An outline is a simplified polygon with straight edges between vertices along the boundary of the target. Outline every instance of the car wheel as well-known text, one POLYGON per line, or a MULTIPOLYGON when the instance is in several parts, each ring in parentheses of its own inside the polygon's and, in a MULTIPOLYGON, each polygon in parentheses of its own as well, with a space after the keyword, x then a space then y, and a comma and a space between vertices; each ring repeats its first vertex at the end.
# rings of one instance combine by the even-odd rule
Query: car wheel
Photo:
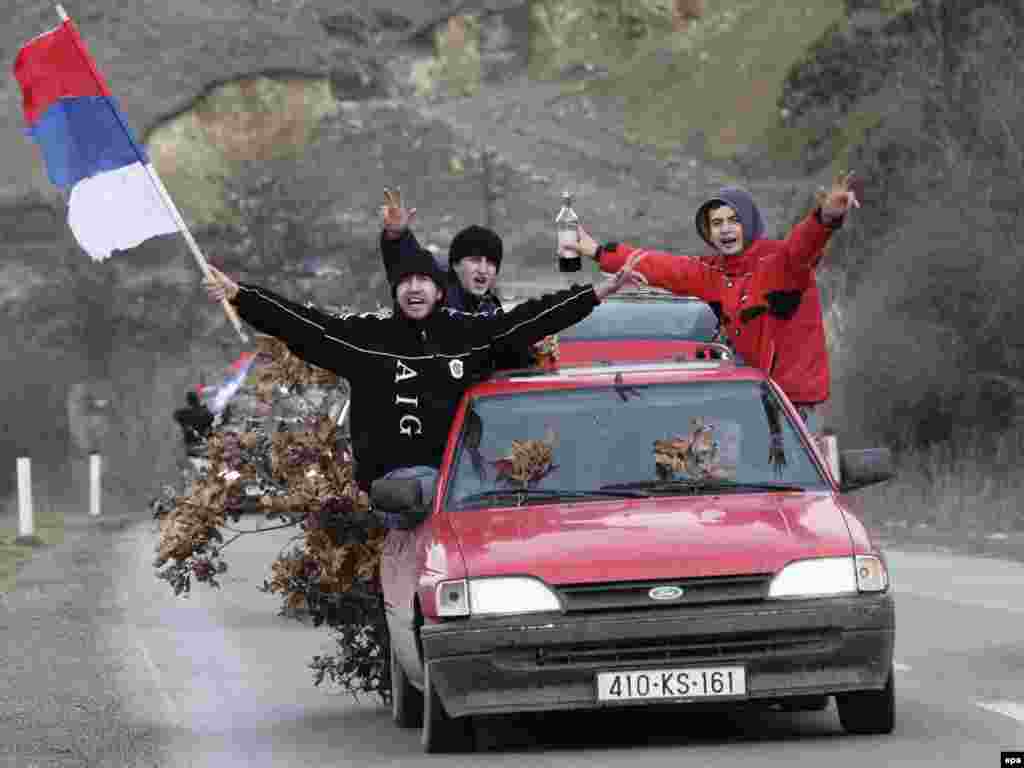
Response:
POLYGON ((472 752, 475 748, 475 738, 470 717, 452 718, 445 711, 442 703, 430 679, 429 665, 424 663, 424 673, 422 743, 425 752, 434 754, 449 752, 472 752))
POLYGON ((391 704, 393 721, 399 728, 414 728, 421 727, 423 723, 424 707, 423 694, 411 684, 392 645, 390 652, 391 704))
POLYGON ((835 695, 840 722, 847 732, 855 734, 890 734, 894 727, 894 678, 891 670, 886 686, 882 691, 863 691, 835 695))

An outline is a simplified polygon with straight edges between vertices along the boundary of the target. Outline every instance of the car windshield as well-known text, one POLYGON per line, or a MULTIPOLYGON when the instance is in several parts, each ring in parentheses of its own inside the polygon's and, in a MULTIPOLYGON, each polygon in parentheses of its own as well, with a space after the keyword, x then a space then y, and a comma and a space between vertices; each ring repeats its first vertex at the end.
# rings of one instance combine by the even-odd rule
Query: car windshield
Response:
POLYGON ((600 498, 712 493, 742 493, 828 489, 827 484, 771 388, 764 382, 736 381, 612 386, 540 392, 536 391, 473 398, 460 436, 454 471, 445 497, 448 509, 596 500, 600 498))
POLYGON ((639 299, 635 300, 612 300, 603 302, 586 318, 573 326, 559 333, 559 339, 576 341, 593 340, 642 339, 665 339, 709 342, 713 340, 718 328, 718 320, 708 304, 698 300, 639 299))

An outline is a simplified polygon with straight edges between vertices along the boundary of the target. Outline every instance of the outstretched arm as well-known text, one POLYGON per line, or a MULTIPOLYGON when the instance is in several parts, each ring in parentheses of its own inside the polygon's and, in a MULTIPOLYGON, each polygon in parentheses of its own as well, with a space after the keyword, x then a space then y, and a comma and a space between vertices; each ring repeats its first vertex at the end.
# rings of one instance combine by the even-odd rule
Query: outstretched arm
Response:
POLYGON ((261 287, 237 283, 220 271, 210 266, 211 279, 204 282, 211 299, 217 302, 226 297, 238 309, 241 317, 260 332, 279 338, 298 356, 309 363, 341 373, 339 367, 344 367, 351 354, 347 347, 325 336, 325 327, 332 322, 332 335, 336 335, 336 318, 313 307, 300 305, 261 287))
POLYGON ((856 181, 854 173, 837 175, 830 189, 820 188, 816 195, 818 207, 792 230, 785 242, 785 268, 791 277, 802 278, 820 262, 826 245, 833 231, 841 227, 847 214, 851 209, 860 207, 860 202, 854 188, 856 181))
POLYGON ((635 268, 644 255, 638 253, 618 271, 600 284, 588 286, 575 285, 568 289, 548 294, 523 302, 508 312, 492 316, 472 315, 473 330, 481 335, 483 342, 514 346, 532 344, 549 335, 559 332, 587 317, 600 302, 626 285, 646 282, 635 268))
POLYGON ((638 256, 643 258, 634 261, 637 269, 649 285, 669 290, 676 294, 694 296, 707 301, 717 301, 716 284, 711 278, 710 269, 697 258, 675 255, 650 249, 644 249, 621 243, 609 243, 601 247, 585 229, 579 227, 579 243, 564 246, 597 261, 604 272, 615 272, 621 269, 631 260, 638 256))

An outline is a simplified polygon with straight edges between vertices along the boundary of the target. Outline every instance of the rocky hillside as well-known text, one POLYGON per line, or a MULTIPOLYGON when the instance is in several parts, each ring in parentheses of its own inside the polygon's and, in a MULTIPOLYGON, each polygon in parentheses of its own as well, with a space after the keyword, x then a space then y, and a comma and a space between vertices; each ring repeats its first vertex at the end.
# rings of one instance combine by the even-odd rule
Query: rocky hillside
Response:
MULTIPOLYGON (((379 0, 225 0, 163 4, 138 0, 69 0, 65 4, 210 260, 241 276, 321 304, 371 307, 389 299, 376 254, 376 209, 385 185, 401 186, 408 201, 419 208, 418 227, 426 242, 444 252, 453 234, 469 223, 489 223, 506 238, 505 280, 552 285, 551 222, 562 188, 575 190, 585 222, 599 236, 641 240, 691 252, 703 248, 692 229, 692 209, 723 182, 741 181, 754 189, 774 234, 782 233, 807 204, 817 181, 848 160, 865 169, 878 152, 868 139, 879 105, 891 104, 898 86, 878 64, 892 49, 913 63, 914 40, 899 45, 890 30, 914 26, 919 2, 793 0, 781 15, 774 4, 744 0, 692 3, 663 0, 468 0, 462 2, 379 0)), ((6 320, 3 463, 25 453, 38 459, 42 501, 82 498, 77 474, 88 451, 108 456, 110 490, 145 496, 174 474, 180 442, 170 415, 188 388, 217 376, 242 349, 219 309, 204 301, 195 264, 178 237, 161 238, 95 266, 66 233, 63 205, 24 135, 17 84, 10 77, 0 107, 7 121, 1 135, 0 223, 6 247, 0 266, 0 304, 6 320)), ((52 4, 7 2, 0 53, 9 71, 19 45, 58 21, 52 4)), ((867 217, 837 239, 835 263, 861 274, 865 225, 873 254, 884 252, 885 216, 867 217)), ((825 281, 830 294, 852 301, 841 270, 825 281)))

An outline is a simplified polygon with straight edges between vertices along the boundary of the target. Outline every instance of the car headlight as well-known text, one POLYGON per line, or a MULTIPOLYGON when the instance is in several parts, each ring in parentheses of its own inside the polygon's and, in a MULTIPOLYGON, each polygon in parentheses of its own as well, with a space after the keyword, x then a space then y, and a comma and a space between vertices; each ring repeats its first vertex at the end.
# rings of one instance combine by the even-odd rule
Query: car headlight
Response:
POLYGON ((855 557, 858 588, 861 592, 881 592, 886 590, 889 586, 887 569, 884 562, 880 557, 868 555, 859 555, 855 557))
POLYGON ((441 617, 521 614, 560 611, 561 604, 556 594, 540 580, 530 577, 492 577, 488 578, 446 581, 439 584, 436 589, 438 612, 441 617))
POLYGON ((791 563, 783 568, 772 580, 769 591, 769 598, 812 597, 856 593, 857 587, 853 557, 842 557, 805 560, 791 563))
POLYGON ((888 588, 888 575, 883 561, 875 556, 859 555, 855 557, 822 558, 798 561, 785 566, 772 580, 769 591, 769 598, 812 598, 864 592, 880 592, 888 588))
POLYGON ((439 616, 445 617, 469 616, 468 585, 466 580, 440 582, 436 588, 436 599, 439 616))

